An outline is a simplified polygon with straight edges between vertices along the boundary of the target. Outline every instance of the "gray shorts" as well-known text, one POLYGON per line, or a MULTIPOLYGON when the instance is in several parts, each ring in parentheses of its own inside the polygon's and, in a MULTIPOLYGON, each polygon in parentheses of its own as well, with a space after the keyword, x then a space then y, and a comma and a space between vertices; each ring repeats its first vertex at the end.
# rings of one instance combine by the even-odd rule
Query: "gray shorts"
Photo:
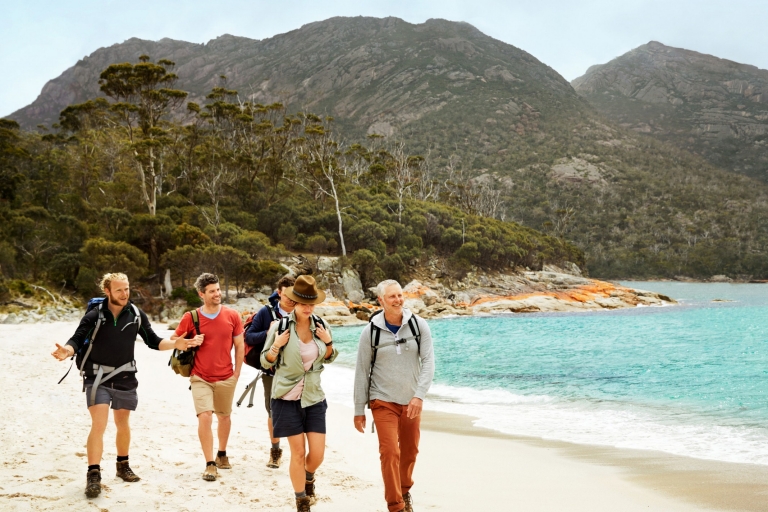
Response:
POLYGON ((265 374, 262 374, 261 378, 264 390, 264 394, 265 406, 267 412, 270 418, 272 416, 271 407, 271 390, 273 382, 274 376, 265 374))
POLYGON ((111 409, 115 410, 124 409, 132 411, 136 410, 138 402, 137 388, 130 390, 119 390, 109 387, 109 383, 98 387, 96 392, 95 403, 91 403, 91 397, 92 385, 86 385, 85 390, 87 407, 102 404, 111 404, 111 409))

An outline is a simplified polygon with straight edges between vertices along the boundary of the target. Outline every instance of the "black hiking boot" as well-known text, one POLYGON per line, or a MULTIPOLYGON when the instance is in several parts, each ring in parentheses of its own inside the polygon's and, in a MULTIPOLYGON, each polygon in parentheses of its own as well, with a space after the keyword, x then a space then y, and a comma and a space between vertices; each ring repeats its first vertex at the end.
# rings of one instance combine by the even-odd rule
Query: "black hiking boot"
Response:
POLYGON ((135 482, 140 481, 140 477, 137 476, 132 470, 129 465, 129 463, 126 459, 126 461, 117 462, 116 465, 117 472, 116 473, 116 477, 120 478, 126 482, 135 482))
POLYGON ((406 492, 403 496, 403 500, 405 504, 405 508, 404 506, 403 512, 413 512, 412 499, 412 498, 409 492, 406 492))
POLYGON ((101 474, 100 469, 92 469, 87 472, 87 483, 86 487, 85 492, 86 497, 90 498, 94 498, 98 496, 101 492, 101 474))
POLYGON ((297 512, 311 512, 310 503, 310 499, 307 495, 306 497, 296 498, 297 512))
POLYGON ((305 480, 305 492, 307 496, 310 500, 310 504, 312 505, 316 504, 317 500, 315 493, 315 479, 311 480, 305 480))

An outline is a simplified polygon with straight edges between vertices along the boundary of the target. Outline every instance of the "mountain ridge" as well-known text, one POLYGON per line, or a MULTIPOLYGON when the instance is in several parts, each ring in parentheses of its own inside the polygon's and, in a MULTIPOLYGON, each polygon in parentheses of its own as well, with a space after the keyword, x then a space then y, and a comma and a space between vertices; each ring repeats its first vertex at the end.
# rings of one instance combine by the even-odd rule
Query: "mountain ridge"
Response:
POLYGON ((654 40, 604 64, 590 67, 586 73, 571 82, 575 90, 592 104, 602 115, 623 126, 684 148, 703 157, 716 166, 768 181, 768 70, 689 50, 670 47, 654 40))

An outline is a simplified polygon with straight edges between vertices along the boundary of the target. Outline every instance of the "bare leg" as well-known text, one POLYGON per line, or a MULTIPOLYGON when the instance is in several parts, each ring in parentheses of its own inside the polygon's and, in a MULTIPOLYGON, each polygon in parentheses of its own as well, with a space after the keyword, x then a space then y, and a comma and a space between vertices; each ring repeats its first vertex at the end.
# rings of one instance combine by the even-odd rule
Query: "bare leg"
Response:
POLYGON ((116 439, 117 456, 128 456, 131 438, 130 427, 129 422, 130 410, 125 409, 113 410, 113 416, 117 431, 116 439))
POLYGON ((88 465, 95 465, 100 464, 103 452, 103 436, 108 422, 109 404, 97 404, 88 408, 92 421, 91 427, 87 441, 87 453, 88 465))
POLYGON ((271 443, 274 444, 279 442, 279 438, 275 438, 273 434, 273 426, 272 419, 270 416, 267 421, 268 425, 268 429, 270 437, 271 443))
POLYGON ((218 450, 221 451, 226 451, 227 444, 231 429, 231 415, 225 415, 227 416, 217 414, 218 425, 217 427, 218 439, 219 443, 218 450))
POLYGON ((314 473, 319 467, 323 461, 324 457, 326 434, 311 432, 306 434, 308 442, 309 450, 306 457, 305 468, 306 472, 314 473))
POLYGON ((301 492, 305 490, 305 455, 306 451, 305 444, 305 435, 303 434, 287 437, 291 452, 291 457, 289 471, 290 478, 295 492, 301 492))
POLYGON ((213 414, 211 410, 198 414, 198 434, 203 452, 206 462, 214 461, 213 452, 212 418, 213 414))

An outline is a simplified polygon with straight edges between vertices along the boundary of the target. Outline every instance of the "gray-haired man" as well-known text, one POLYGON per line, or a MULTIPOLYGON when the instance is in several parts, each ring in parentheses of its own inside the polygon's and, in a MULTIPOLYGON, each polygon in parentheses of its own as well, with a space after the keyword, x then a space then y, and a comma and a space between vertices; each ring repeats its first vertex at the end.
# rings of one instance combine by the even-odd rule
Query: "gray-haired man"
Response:
POLYGON ((354 396, 355 410, 354 424, 357 431, 364 432, 366 421, 364 409, 368 403, 377 427, 382 474, 385 490, 385 499, 390 512, 413 511, 410 490, 414 483, 412 477, 418 451, 422 404, 434 376, 434 355, 430 329, 426 322, 403 307, 404 301, 402 288, 396 280, 385 280, 377 286, 378 300, 384 311, 375 315, 361 333, 355 376, 354 396))

